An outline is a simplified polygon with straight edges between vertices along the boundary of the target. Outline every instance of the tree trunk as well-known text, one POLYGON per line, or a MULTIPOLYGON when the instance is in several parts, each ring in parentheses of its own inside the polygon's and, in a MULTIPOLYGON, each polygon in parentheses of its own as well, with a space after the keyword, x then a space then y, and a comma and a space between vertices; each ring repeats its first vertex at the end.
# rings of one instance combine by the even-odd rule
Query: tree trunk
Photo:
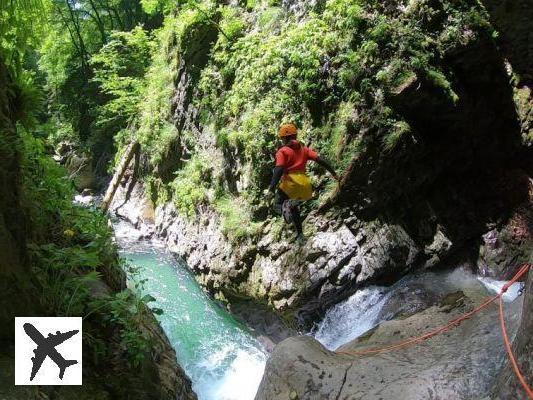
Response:
POLYGON ((102 210, 105 212, 108 210, 117 189, 125 173, 127 168, 131 161, 134 155, 138 153, 140 149, 140 144, 136 141, 129 144, 125 151, 117 168, 109 185, 101 205, 102 210))

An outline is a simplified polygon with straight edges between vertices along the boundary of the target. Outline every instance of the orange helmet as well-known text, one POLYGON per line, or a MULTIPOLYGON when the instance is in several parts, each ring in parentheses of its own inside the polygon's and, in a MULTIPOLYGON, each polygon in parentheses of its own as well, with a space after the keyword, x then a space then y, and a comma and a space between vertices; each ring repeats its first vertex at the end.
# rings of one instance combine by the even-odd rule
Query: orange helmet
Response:
POLYGON ((281 137, 296 135, 297 133, 297 128, 294 124, 290 123, 286 124, 283 124, 280 128, 278 132, 278 137, 283 138, 281 137))

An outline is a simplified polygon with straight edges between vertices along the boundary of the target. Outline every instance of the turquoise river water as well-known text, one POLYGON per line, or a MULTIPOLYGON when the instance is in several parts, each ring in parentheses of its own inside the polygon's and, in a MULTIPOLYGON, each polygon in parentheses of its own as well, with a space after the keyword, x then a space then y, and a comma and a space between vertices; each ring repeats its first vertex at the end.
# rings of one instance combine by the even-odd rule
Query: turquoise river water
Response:
MULTIPOLYGON (((253 400, 262 377, 268 354, 246 327, 239 323, 223 308, 211 299, 200 287, 185 264, 174 258, 157 242, 145 242, 126 224, 120 223, 115 226, 115 232, 122 256, 136 269, 135 273, 128 272, 128 283, 133 288, 136 282, 143 281, 141 294, 149 294, 156 299, 149 306, 163 309, 163 314, 156 316, 176 352, 177 360, 190 378, 199 400, 253 400)), ((470 290, 483 291, 483 286, 490 292, 498 292, 504 283, 487 278, 479 278, 466 271, 459 269, 451 272, 425 272, 408 276, 390 287, 371 286, 360 290, 347 299, 328 310, 324 318, 311 334, 326 347, 332 350, 352 340, 381 322, 380 311, 393 293, 413 281, 433 292, 451 293, 460 289, 466 292, 470 290)), ((511 303, 519 294, 521 284, 515 283, 503 298, 511 303)))
POLYGON ((176 352, 178 361, 193 382, 193 390, 197 393, 199 400, 252 400, 260 383, 267 357, 266 352, 250 332, 221 307, 207 296, 196 282, 186 266, 161 249, 151 246, 137 246, 123 249, 121 254, 137 271, 133 274, 129 273, 129 285, 144 280, 142 294, 151 294, 156 300, 149 305, 162 309, 164 314, 156 316, 176 352))

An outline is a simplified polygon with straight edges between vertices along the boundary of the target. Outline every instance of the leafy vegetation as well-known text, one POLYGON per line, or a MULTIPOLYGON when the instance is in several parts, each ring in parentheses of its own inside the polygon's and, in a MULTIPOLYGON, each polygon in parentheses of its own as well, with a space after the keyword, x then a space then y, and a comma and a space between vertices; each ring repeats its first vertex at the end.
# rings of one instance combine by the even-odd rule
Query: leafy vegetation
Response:
MULTIPOLYGON (((314 5, 299 4, 303 9, 296 13, 275 1, 252 1, 228 4, 209 0, 200 0, 174 3, 166 0, 124 0, 108 2, 46 0, 47 32, 36 48, 37 68, 33 68, 34 78, 43 80, 48 100, 46 132, 53 143, 69 140, 89 149, 99 172, 104 173, 112 167, 114 154, 132 140, 140 141, 145 160, 142 171, 148 194, 157 203, 172 201, 183 215, 193 219, 200 205, 209 205, 228 221, 240 219, 253 222, 261 212, 261 192, 269 181, 273 154, 278 144, 275 133, 280 123, 293 120, 301 129, 301 137, 342 170, 355 157, 377 147, 385 158, 411 145, 415 135, 407 121, 390 106, 388 99, 413 82, 428 84, 447 96, 452 105, 459 101, 453 82, 454 78, 443 60, 449 50, 470 43, 480 36, 495 37, 483 7, 476 1, 421 0, 414 2, 399 2, 393 7, 376 0, 330 0, 314 5), (229 213, 231 203, 251 212, 229 213)), ((21 18, 29 18, 35 7, 29 6, 21 18)), ((18 35, 29 43, 28 35, 22 32, 18 35)), ((238 236, 247 238, 253 230, 238 236)), ((314 176, 321 173, 319 169, 312 169, 314 176)))
POLYGON ((109 357, 105 350, 110 348, 105 343, 110 339, 100 327, 99 318, 119 329, 122 347, 127 354, 132 366, 138 366, 145 355, 150 340, 139 331, 139 320, 144 310, 144 302, 151 299, 140 299, 128 289, 103 297, 95 296, 93 292, 102 276, 121 276, 121 267, 105 216, 95 210, 90 210, 72 204, 73 191, 71 183, 65 175, 63 169, 44 153, 43 142, 21 129, 23 136, 22 160, 23 182, 23 204, 33 228, 28 238, 29 260, 38 290, 42 308, 54 316, 84 316, 88 319, 83 333, 94 348, 102 352, 94 355, 98 358, 109 357))
MULTIPOLYGON (((411 81, 424 81, 441 90, 452 103, 459 101, 452 84, 453 77, 443 66, 442 59, 448 50, 459 44, 465 45, 480 35, 491 34, 491 28, 484 10, 478 3, 466 1, 457 2, 425 0, 413 2, 401 9, 388 9, 378 1, 328 0, 321 6, 316 6, 299 19, 275 3, 261 2, 248 3, 244 6, 215 4, 211 2, 189 3, 166 13, 163 27, 158 33, 134 131, 150 162, 145 180, 159 184, 150 186, 150 196, 159 201, 170 196, 180 212, 192 218, 199 204, 210 204, 227 220, 254 221, 255 210, 261 199, 260 193, 268 184, 273 154, 277 145, 275 132, 282 121, 292 121, 300 126, 303 141, 308 142, 342 170, 354 156, 365 152, 370 144, 377 144, 386 157, 412 142, 413 134, 408 123, 387 105, 387 99, 411 81), (180 67, 191 53, 204 53, 208 59, 193 87, 179 89, 189 91, 182 103, 175 103, 177 80, 182 79, 180 67), (211 150, 213 158, 227 160, 230 153, 239 160, 229 179, 223 170, 228 164, 216 162, 209 171, 201 171, 198 161, 205 153, 205 140, 191 125, 214 140, 211 150), (217 24, 218 36, 213 44, 205 43, 201 46, 191 38, 192 32, 207 31, 212 24, 217 24), (197 122, 176 124, 173 107, 197 109, 197 122), (234 218, 228 214, 229 199, 253 211, 234 218), (168 160, 175 160, 171 169, 175 173, 171 180, 157 172, 163 164, 168 169, 168 160), (233 185, 228 179, 237 181, 238 190, 228 197, 228 190, 233 185), (176 151, 180 158, 172 158, 176 151)), ((168 6, 157 2, 159 9, 168 6)))
POLYGON ((179 171, 170 185, 172 192, 172 197, 178 210, 184 214, 192 217, 196 211, 196 207, 201 203, 207 201, 207 186, 209 185, 210 171, 208 159, 197 156, 187 162, 184 168, 179 171))
POLYGON ((261 224, 257 222, 249 222, 253 218, 250 214, 250 209, 242 198, 232 198, 224 197, 217 200, 215 204, 215 208, 219 213, 221 217, 221 225, 222 231, 232 242, 236 243, 242 240, 253 236, 259 231, 261 224))

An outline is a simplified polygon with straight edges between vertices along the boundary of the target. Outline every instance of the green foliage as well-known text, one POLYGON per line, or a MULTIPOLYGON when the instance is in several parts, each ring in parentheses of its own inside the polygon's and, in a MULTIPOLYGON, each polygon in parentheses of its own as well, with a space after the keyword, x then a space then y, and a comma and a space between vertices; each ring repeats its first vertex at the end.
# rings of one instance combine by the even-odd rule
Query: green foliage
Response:
POLYGON ((318 19, 312 18, 300 24, 286 24, 279 34, 273 34, 267 31, 254 31, 239 39, 229 48, 219 46, 213 57, 216 61, 214 68, 205 70, 200 82, 202 104, 216 120, 215 131, 219 142, 242 150, 242 158, 252 165, 251 174, 253 188, 257 190, 264 184, 265 173, 271 160, 271 155, 275 148, 275 133, 281 121, 288 120, 299 122, 308 121, 310 116, 309 106, 322 88, 319 76, 320 59, 327 53, 327 43, 325 36, 328 27, 318 19), (230 81, 232 86, 225 90, 230 81))
POLYGON ((115 0, 111 2, 86 0, 75 1, 46 0, 48 5, 44 14, 48 20, 47 29, 42 32, 41 46, 37 48, 40 57, 38 63, 40 72, 44 75, 48 100, 48 112, 60 128, 50 132, 55 143, 64 139, 74 139, 82 147, 87 147, 94 156, 98 174, 106 173, 106 163, 114 158, 114 136, 124 135, 123 131, 127 128, 130 117, 136 113, 146 69, 149 61, 149 34, 145 32, 156 27, 160 15, 148 16, 142 9, 140 0, 115 0))
POLYGON ((164 204, 169 201, 171 197, 170 192, 170 188, 161 181, 161 179, 148 175, 144 177, 145 190, 145 194, 150 201, 154 204, 159 205, 164 204))
POLYGON ((281 122, 292 121, 299 125, 302 141, 312 140, 314 149, 343 169, 353 157, 368 150, 370 142, 388 154, 399 150, 411 128, 388 102, 388 97, 415 79, 434 85, 447 94, 451 102, 458 102, 453 75, 446 69, 442 60, 449 49, 467 44, 481 34, 491 32, 486 13, 477 2, 420 0, 405 5, 401 10, 387 7, 377 0, 327 0, 299 19, 279 6, 279 1, 259 1, 222 4, 209 1, 121 0, 117 2, 119 17, 102 12, 84 0, 73 10, 68 9, 69 3, 53 2, 50 33, 44 37, 39 65, 46 74, 55 129, 47 129, 56 143, 61 136, 71 138, 79 134, 83 142, 99 149, 95 154, 103 154, 114 142, 120 150, 135 134, 147 158, 149 170, 178 170, 170 185, 167 177, 144 176, 152 200, 160 203, 172 199, 180 212, 191 217, 201 203, 215 203, 213 192, 225 199, 217 201, 223 219, 232 222, 248 216, 230 214, 230 203, 258 204, 262 190, 269 181, 273 154, 278 144, 275 134, 281 122), (218 154, 224 154, 234 170, 237 192, 230 199, 223 189, 228 187, 205 154, 204 142, 211 143, 212 138, 216 144, 218 154), (176 126, 174 111, 177 84, 185 77, 189 85, 184 104, 198 112, 200 133, 188 126, 176 126), (164 12, 163 26, 152 33, 136 24, 164 12), (207 65, 201 68, 193 65, 204 47, 209 48, 207 65), (198 42, 213 33, 213 27, 219 32, 214 45, 198 42), (81 18, 89 10, 95 18, 81 18), (171 159, 176 163, 169 168, 165 163, 171 159), (131 5, 132 14, 128 18, 127 4, 131 5))
POLYGON ((399 121, 394 125, 394 129, 383 138, 383 147, 385 151, 390 153, 397 147, 401 140, 404 135, 410 133, 410 126, 404 121, 399 121))
MULTIPOLYGON (((61 168, 45 153, 43 142, 21 129, 23 141, 20 151, 22 155, 22 203, 32 227, 28 240, 29 260, 42 308, 54 316, 97 316, 119 332, 121 345, 126 353, 131 366, 137 367, 149 348, 149 341, 139 330, 139 320, 144 310, 144 304, 150 299, 137 297, 128 290, 106 297, 94 297, 93 291, 102 275, 120 275, 120 264, 110 230, 107 224, 107 217, 100 212, 73 205, 71 201, 73 194, 72 185, 61 168)), ((107 333, 94 321, 84 325, 84 334, 93 351, 104 357, 109 347, 107 333)))
POLYGON ((211 181, 211 177, 212 171, 209 159, 205 156, 196 155, 186 163, 183 169, 179 170, 174 180, 169 184, 172 191, 172 197, 177 209, 184 215, 191 217, 196 214, 196 207, 207 200, 207 189, 211 181))
POLYGON ((39 37, 45 29, 44 15, 45 8, 41 0, 0 0, 0 58, 10 69, 11 74, 16 77, 22 70, 24 56, 29 48, 36 45, 39 37))
POLYGON ((137 127, 136 136, 144 150, 149 156, 152 165, 157 165, 168 152, 171 145, 179 139, 179 133, 174 127, 171 120, 171 100, 178 71, 180 52, 185 46, 192 45, 189 38, 198 27, 212 24, 213 9, 196 5, 186 7, 176 16, 167 16, 163 26, 156 34, 156 46, 152 55, 152 61, 146 76, 146 86, 142 94, 139 106, 139 117, 137 121, 137 127))
POLYGON ((91 59, 91 65, 94 70, 93 82, 97 83, 101 92, 107 96, 107 100, 96 107, 96 115, 93 132, 90 141, 94 143, 112 143, 116 135, 126 136, 127 132, 120 132, 126 129, 132 117, 136 115, 144 84, 144 76, 148 67, 152 45, 149 35, 140 27, 136 27, 130 32, 114 32, 109 36, 109 40, 91 59))
POLYGON ((225 39, 230 42, 233 42, 237 39, 241 37, 245 34, 246 24, 242 16, 237 8, 231 7, 222 7, 222 18, 219 25, 221 29, 225 36, 222 37, 221 40, 225 39))
POLYGON ((223 234, 232 242, 236 243, 246 238, 252 237, 258 233, 261 227, 261 223, 252 221, 252 218, 249 207, 242 198, 228 197, 224 197, 217 200, 214 205, 221 217, 221 226, 223 234))
POLYGON ((257 22, 258 26, 261 30, 268 31, 272 31, 280 27, 283 14, 283 10, 279 7, 268 7, 259 14, 257 22))
POLYGON ((105 323, 112 327, 121 326, 120 335, 122 349, 127 355, 127 359, 131 367, 138 367, 143 362, 144 358, 149 351, 151 343, 149 338, 139 330, 143 316, 146 312, 146 304, 154 300, 151 296, 140 297, 128 288, 112 295, 95 300, 92 304, 93 309, 103 313, 105 323))
POLYGON ((19 129, 23 139, 23 148, 20 153, 24 155, 21 161, 23 172, 22 198, 29 215, 29 220, 33 221, 34 226, 33 233, 34 237, 38 242, 48 237, 52 240, 60 238, 63 231, 62 219, 64 218, 63 211, 71 208, 70 202, 73 195, 72 185, 65 175, 64 170, 45 154, 44 144, 42 140, 36 139, 26 131, 19 129))
MULTIPOLYGON (((422 79, 442 89, 453 103, 457 101, 452 75, 442 67, 443 56, 451 47, 466 44, 490 28, 485 13, 478 3, 422 0, 408 4, 403 11, 388 9, 378 0, 328 0, 299 20, 282 10, 277 3, 268 1, 216 6, 208 2, 189 4, 166 16, 164 26, 157 35, 157 45, 147 77, 147 85, 141 102, 137 135, 153 166, 158 165, 176 148, 184 148, 192 159, 175 166, 179 170, 170 187, 170 195, 181 212, 191 216, 199 203, 213 203, 212 191, 226 196, 218 179, 208 179, 196 162, 202 151, 189 131, 175 128, 170 113, 178 66, 197 44, 190 41, 194 33, 219 20, 219 35, 192 95, 193 107, 198 110, 200 125, 215 138, 216 146, 225 154, 237 159, 238 171, 233 171, 240 183, 239 192, 248 194, 245 200, 239 197, 234 201, 255 204, 260 200, 260 193, 269 180, 273 154, 278 144, 275 134, 281 122, 294 121, 300 128, 303 141, 312 140, 315 148, 338 168, 347 166, 351 158, 368 150, 370 142, 376 144, 386 153, 396 152, 410 128, 388 103, 386 98, 414 79, 422 79)), ((152 198, 166 198, 168 192, 162 183, 151 188, 152 198)), ((222 216, 229 221, 240 220, 225 211, 222 216)), ((227 207, 229 199, 220 203, 227 207)))
POLYGON ((15 102, 11 106, 15 119, 27 128, 35 127, 37 123, 37 118, 43 109, 43 92, 39 86, 35 84, 35 73, 22 69, 19 72, 15 79, 14 85, 16 92, 15 102))

